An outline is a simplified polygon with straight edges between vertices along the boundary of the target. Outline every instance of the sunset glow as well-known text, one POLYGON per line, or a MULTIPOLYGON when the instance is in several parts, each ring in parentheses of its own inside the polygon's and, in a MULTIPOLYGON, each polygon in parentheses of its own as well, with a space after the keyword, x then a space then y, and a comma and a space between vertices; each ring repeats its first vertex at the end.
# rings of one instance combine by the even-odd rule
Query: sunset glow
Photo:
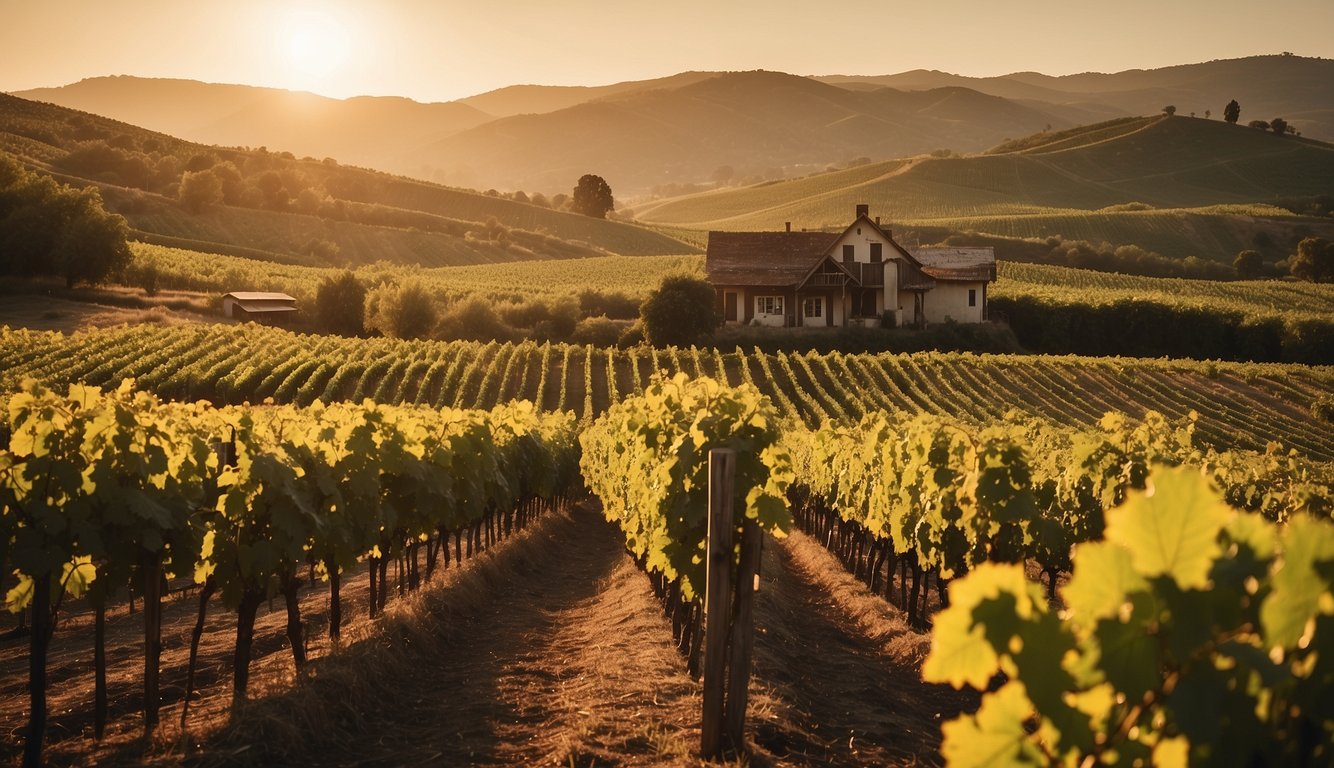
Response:
POLYGON ((280 33, 284 38, 284 51, 296 81, 308 81, 314 85, 318 85, 339 72, 347 62, 350 42, 347 29, 339 20, 325 13, 314 11, 298 11, 290 14, 280 33))

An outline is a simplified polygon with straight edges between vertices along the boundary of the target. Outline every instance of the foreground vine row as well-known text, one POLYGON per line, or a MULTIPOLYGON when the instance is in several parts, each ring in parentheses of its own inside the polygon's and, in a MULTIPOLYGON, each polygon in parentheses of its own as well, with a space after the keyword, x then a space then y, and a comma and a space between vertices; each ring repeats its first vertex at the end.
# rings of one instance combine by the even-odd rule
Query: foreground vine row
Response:
POLYGON ((29 380, 8 403, 7 449, 0 451, 0 573, 16 572, 20 582, 7 596, 9 610, 31 609, 31 719, 26 736, 24 764, 39 765, 45 718, 45 661, 57 613, 65 596, 86 596, 96 613, 94 726, 100 736, 106 713, 106 676, 102 626, 108 601, 127 595, 142 597, 145 618, 144 713, 146 731, 158 723, 161 595, 168 578, 189 577, 202 586, 182 718, 186 717, 193 681, 193 663, 209 598, 216 591, 225 607, 238 613, 233 675, 234 699, 241 702, 246 694, 256 612, 263 601, 281 596, 288 610, 288 637, 298 671, 306 662, 296 591, 304 570, 328 580, 330 594, 329 635, 337 641, 341 622, 340 575, 365 560, 371 583, 370 614, 382 612, 389 594, 388 562, 398 562, 411 590, 430 577, 440 559, 448 565, 451 534, 456 559, 484 547, 526 523, 541 503, 571 493, 578 485, 576 433, 569 415, 541 415, 524 402, 486 412, 375 405, 235 406, 163 403, 126 383, 112 393, 75 385, 63 396, 29 380), (424 547, 426 571, 419 570, 424 547))
POLYGON ((589 421, 623 398, 642 393, 655 371, 711 377, 732 387, 750 383, 772 399, 780 414, 816 427, 832 417, 854 421, 878 411, 937 414, 987 424, 1014 409, 1070 427, 1091 427, 1110 409, 1139 418, 1152 409, 1176 420, 1197 412, 1196 437, 1205 446, 1262 450, 1273 441, 1317 461, 1334 461, 1334 437, 1314 406, 1334 388, 1334 371, 1321 367, 1132 359, 925 353, 910 355, 791 354, 703 349, 617 349, 531 343, 422 342, 311 336, 253 326, 136 327, 71 334, 0 330, 0 389, 12 390, 25 375, 51 382, 113 386, 125 377, 135 377, 141 387, 169 399, 206 399, 217 404, 274 400, 297 405, 369 398, 382 403, 485 409, 515 399, 529 399, 544 411, 569 410, 589 421))

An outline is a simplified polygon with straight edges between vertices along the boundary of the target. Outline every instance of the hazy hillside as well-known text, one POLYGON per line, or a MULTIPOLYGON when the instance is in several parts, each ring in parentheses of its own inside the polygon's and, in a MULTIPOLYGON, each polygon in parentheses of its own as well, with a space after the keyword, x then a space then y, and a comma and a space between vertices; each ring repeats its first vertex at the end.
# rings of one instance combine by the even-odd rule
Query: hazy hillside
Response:
POLYGON ((1179 114, 1212 112, 1212 119, 1221 120, 1224 106, 1234 98, 1242 106, 1241 121, 1282 117, 1306 136, 1334 141, 1334 60, 1279 55, 1220 60, 1147 70, 1129 70, 1117 73, 1087 73, 1055 77, 1034 72, 1021 72, 997 77, 973 78, 936 71, 916 70, 899 74, 869 77, 836 75, 818 78, 828 83, 884 86, 906 89, 925 89, 949 86, 964 87, 1009 99, 1026 100, 1122 114, 1154 114, 1167 104, 1176 106, 1179 114))
POLYGON ((962 231, 973 230, 1016 237, 1054 236, 1140 245, 1168 255, 1230 259, 1239 250, 1259 244, 1288 249, 1291 238, 1334 229, 1330 220, 1295 216, 1265 203, 1334 193, 1334 146, 1291 136, 1284 137, 1218 121, 1162 116, 1127 120, 1017 140, 997 153, 963 158, 930 158, 882 163, 786 181, 704 193, 643 205, 636 212, 639 219, 657 224, 708 229, 778 229, 788 220, 796 227, 817 228, 844 224, 856 204, 865 202, 889 223, 962 231))
POLYGON ((641 191, 658 184, 706 180, 721 166, 731 166, 739 177, 766 172, 770 175, 801 168, 812 170, 858 157, 883 158, 927 152, 941 148, 978 151, 1010 136, 1025 135, 1049 125, 1070 125, 1048 112, 960 88, 911 93, 886 89, 852 91, 787 74, 759 71, 724 74, 674 89, 661 89, 592 101, 547 114, 508 117, 456 134, 414 154, 452 183, 471 187, 486 179, 503 188, 545 189, 566 186, 581 174, 592 171, 604 176, 618 193, 641 191))
POLYGON ((86 79, 72 85, 19 92, 14 95, 31 100, 49 102, 111 118, 200 143, 224 146, 266 147, 274 151, 290 151, 299 156, 332 157, 342 162, 369 166, 396 172, 410 172, 412 168, 390 167, 389 162, 405 146, 416 146, 493 119, 489 114, 459 102, 425 104, 397 97, 363 97, 341 100, 300 92, 236 85, 213 84, 187 80, 118 76, 86 79))
POLYGON ((458 100, 458 103, 466 104, 496 117, 505 117, 522 114, 540 114, 556 111, 597 99, 650 90, 676 88, 716 76, 718 72, 685 72, 670 76, 640 81, 629 81, 603 86, 557 86, 526 84, 509 86, 458 100))
POLYGON ((1217 121, 1230 98, 1242 103, 1242 121, 1283 117, 1307 137, 1334 140, 1334 61, 1290 56, 1263 56, 1155 69, 1055 77, 1031 72, 979 79, 920 69, 895 75, 806 78, 767 72, 685 72, 662 78, 592 87, 515 85, 452 102, 425 104, 399 98, 356 98, 343 101, 273 89, 127 77, 94 78, 63 87, 25 91, 19 95, 96 113, 195 141, 226 146, 262 146, 465 187, 567 194, 582 173, 599 172, 622 200, 661 184, 710 182, 720 166, 731 166, 736 178, 795 176, 863 157, 882 160, 944 149, 972 153, 1043 129, 1054 130, 1131 115, 1152 115, 1172 103, 1181 117, 1210 110, 1217 121))
POLYGON ((691 246, 643 228, 341 165, 335 161, 298 160, 291 154, 204 146, 98 116, 0 94, 0 150, 73 185, 98 185, 110 209, 124 215, 133 227, 159 242, 299 263, 354 264, 381 260, 438 265, 588 256, 609 252, 631 255, 691 252, 691 246), (215 178, 214 197, 193 205, 178 198, 185 174, 201 174, 215 178))

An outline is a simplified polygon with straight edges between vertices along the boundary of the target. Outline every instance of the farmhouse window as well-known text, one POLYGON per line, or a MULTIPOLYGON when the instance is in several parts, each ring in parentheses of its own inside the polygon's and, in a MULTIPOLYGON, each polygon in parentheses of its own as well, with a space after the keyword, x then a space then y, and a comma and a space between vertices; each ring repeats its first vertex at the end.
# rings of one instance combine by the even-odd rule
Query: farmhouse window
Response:
POLYGON ((842 245, 842 253, 843 261, 850 262, 854 260, 855 256, 855 246, 851 244, 842 245))
POLYGON ((870 260, 874 263, 882 261, 882 243, 870 243, 870 260))
POLYGON ((976 289, 969 289, 968 296, 968 307, 976 307, 976 289))
POLYGON ((808 318, 819 318, 823 316, 823 298, 804 298, 803 305, 803 315, 808 318))
POLYGON ((777 315, 784 315, 783 296, 758 296, 756 299, 756 314, 777 315))

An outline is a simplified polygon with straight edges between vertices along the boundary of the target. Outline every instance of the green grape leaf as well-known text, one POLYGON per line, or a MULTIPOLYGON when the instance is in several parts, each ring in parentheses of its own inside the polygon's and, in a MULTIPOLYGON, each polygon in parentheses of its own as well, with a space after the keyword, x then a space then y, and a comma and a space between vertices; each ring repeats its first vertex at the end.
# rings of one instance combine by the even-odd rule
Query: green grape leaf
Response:
POLYGON ((1234 514, 1209 487, 1207 481, 1197 473, 1186 469, 1159 468, 1151 476, 1145 491, 1132 492, 1122 506, 1108 511, 1105 538, 1129 550, 1135 569, 1145 576, 1168 575, 1183 589, 1202 589, 1207 588, 1209 571, 1221 551, 1217 536, 1234 514))
POLYGON ((997 648, 1008 648, 1008 639, 1018 634, 1037 611, 1045 611, 1045 601, 1038 586, 1027 583, 1022 565, 983 563, 975 570, 950 584, 950 606, 935 616, 931 649, 922 667, 923 678, 929 682, 946 682, 957 689, 966 685, 985 690, 991 678, 1000 669, 997 648), (1002 609, 997 609, 994 603, 1003 603, 1002 609))
POLYGON ((1295 648, 1308 638, 1308 630, 1313 629, 1317 613, 1334 613, 1334 600, 1330 600, 1331 584, 1327 577, 1323 577, 1316 565, 1334 562, 1334 524, 1303 515, 1292 518, 1281 536, 1284 553, 1283 562, 1272 575, 1273 591, 1264 599, 1260 614, 1265 641, 1270 648, 1295 648))
POLYGON ((942 725, 943 742, 941 752, 950 768, 985 768, 998 765, 1023 765, 1046 766, 1052 762, 1030 739, 1026 724, 1033 716, 1033 706, 1027 697, 1023 684, 1017 681, 1010 681, 994 692, 984 695, 976 715, 965 714, 942 725))
POLYGON ((1161 661, 1157 639, 1149 633, 1144 623, 1140 621, 1122 622, 1113 618, 1099 621, 1094 631, 1100 653, 1100 666, 1107 679, 1130 700, 1135 701, 1159 684, 1159 672, 1161 661))
POLYGON ((1116 615, 1129 602, 1131 594, 1148 590, 1148 582, 1133 567, 1131 553, 1124 547, 1105 542, 1089 542, 1076 545, 1073 560, 1074 564, 1073 575, 1061 591, 1071 618, 1087 626, 1098 620, 1116 615))

